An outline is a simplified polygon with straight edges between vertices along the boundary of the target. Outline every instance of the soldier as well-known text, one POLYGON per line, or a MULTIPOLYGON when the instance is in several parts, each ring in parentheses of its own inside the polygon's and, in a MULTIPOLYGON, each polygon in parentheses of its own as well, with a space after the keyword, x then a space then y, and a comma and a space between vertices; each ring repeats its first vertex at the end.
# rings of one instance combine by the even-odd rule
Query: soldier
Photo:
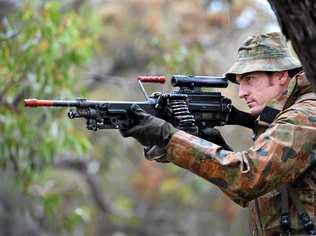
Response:
POLYGON ((248 206, 250 210, 252 235, 274 235, 307 234, 316 235, 314 225, 316 218, 316 154, 312 152, 316 147, 316 98, 309 83, 304 77, 301 66, 297 60, 291 56, 284 37, 278 33, 269 33, 251 37, 244 42, 238 51, 238 59, 226 74, 227 78, 239 84, 239 96, 246 101, 252 115, 257 117, 254 144, 247 150, 240 152, 234 152, 223 148, 226 144, 219 133, 215 129, 210 134, 210 140, 215 140, 215 144, 177 129, 167 122, 146 113, 136 106, 132 106, 132 111, 140 120, 139 124, 127 130, 120 131, 124 137, 134 137, 145 146, 157 146, 166 151, 159 156, 155 155, 155 160, 171 162, 196 174, 216 185, 235 202, 244 207, 248 206))

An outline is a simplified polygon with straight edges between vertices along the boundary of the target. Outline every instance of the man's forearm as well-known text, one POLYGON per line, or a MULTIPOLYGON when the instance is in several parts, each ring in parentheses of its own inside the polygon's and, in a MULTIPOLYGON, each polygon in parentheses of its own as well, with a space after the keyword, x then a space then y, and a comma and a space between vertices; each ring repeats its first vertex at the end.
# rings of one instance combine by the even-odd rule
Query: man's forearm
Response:
POLYGON ((181 131, 176 132, 172 137, 167 147, 167 159, 180 167, 187 169, 216 185, 238 204, 245 206, 249 201, 275 189, 283 183, 292 181, 296 178, 309 167, 311 162, 309 154, 311 150, 305 144, 306 140, 299 140, 293 137, 309 137, 310 143, 315 142, 316 138, 316 134, 313 127, 309 128, 308 126, 304 129, 291 124, 276 124, 258 137, 254 145, 249 150, 241 152, 230 152, 215 144, 206 141, 197 137, 181 131))

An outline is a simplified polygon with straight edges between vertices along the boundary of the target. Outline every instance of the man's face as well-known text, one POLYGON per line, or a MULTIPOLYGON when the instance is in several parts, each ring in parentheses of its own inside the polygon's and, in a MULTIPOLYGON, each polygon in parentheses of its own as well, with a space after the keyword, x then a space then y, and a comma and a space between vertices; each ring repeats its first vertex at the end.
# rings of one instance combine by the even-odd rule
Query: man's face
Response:
POLYGON ((240 75, 237 75, 236 80, 240 84, 239 89, 239 97, 244 99, 250 109, 250 114, 254 116, 258 116, 264 108, 266 103, 282 95, 286 89, 288 84, 288 76, 287 72, 275 72, 271 74, 268 74, 264 72, 253 72, 244 74, 240 75))

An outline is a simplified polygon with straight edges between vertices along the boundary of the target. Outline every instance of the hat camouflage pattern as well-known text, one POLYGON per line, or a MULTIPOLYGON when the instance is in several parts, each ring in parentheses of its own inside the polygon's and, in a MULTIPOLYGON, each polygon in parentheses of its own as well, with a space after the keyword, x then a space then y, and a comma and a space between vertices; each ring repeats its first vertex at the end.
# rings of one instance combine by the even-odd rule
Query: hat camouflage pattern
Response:
POLYGON ((285 37, 281 33, 273 32, 259 35, 255 35, 248 38, 241 46, 238 50, 238 59, 232 66, 225 74, 226 78, 227 78, 231 81, 236 83, 236 75, 241 74, 258 71, 271 71, 269 72, 291 70, 301 68, 301 64, 297 59, 290 55, 289 49, 287 45, 285 37))

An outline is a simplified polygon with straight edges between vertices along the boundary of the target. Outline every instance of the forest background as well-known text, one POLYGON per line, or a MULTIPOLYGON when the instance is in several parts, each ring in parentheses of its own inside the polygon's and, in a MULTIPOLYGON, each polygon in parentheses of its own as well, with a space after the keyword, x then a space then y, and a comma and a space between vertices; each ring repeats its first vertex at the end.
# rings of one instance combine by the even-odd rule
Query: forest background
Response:
MULTIPOLYGON (((163 75, 170 76, 174 74, 211 75, 222 75, 236 59, 238 45, 252 34, 279 30, 276 20, 267 2, 263 0, 110 0, 36 1, 13 1, 17 7, 1 24, 0 47, 0 169, 0 235, 73 235, 154 236, 158 235, 171 236, 247 235, 248 222, 247 211, 232 202, 214 186, 189 172, 169 164, 151 162, 144 159, 142 147, 132 139, 123 139, 116 130, 107 130, 92 132, 87 131, 83 120, 76 121, 68 119, 65 109, 28 109, 23 106, 23 99, 31 97, 46 99, 72 99, 80 97, 101 100, 145 100, 136 82, 137 75, 163 75)), ((251 144, 251 132, 244 128, 228 126, 220 128, 224 136, 236 151, 247 149, 251 144)), ((233 100, 233 104, 246 112, 247 106, 238 98, 237 87, 231 83, 228 88, 219 90, 233 100)), ((168 81, 164 86, 148 86, 151 92, 158 90, 172 91, 168 81)))

